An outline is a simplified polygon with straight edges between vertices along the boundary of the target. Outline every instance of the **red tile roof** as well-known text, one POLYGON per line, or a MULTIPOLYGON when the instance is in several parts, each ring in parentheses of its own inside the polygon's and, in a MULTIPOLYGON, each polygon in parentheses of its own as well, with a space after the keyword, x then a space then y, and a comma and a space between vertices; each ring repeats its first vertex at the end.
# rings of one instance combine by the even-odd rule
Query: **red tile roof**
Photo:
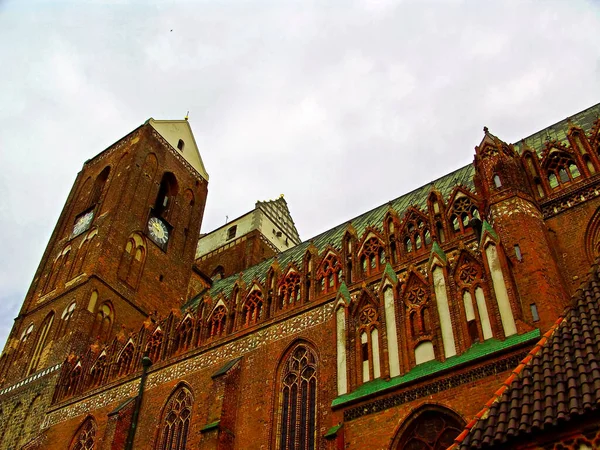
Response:
POLYGON ((551 428, 560 422, 598 409, 600 398, 600 267, 597 262, 592 267, 588 278, 574 295, 572 307, 558 320, 524 359, 481 410, 456 439, 450 450, 465 449, 506 448, 506 444, 517 438, 551 428))

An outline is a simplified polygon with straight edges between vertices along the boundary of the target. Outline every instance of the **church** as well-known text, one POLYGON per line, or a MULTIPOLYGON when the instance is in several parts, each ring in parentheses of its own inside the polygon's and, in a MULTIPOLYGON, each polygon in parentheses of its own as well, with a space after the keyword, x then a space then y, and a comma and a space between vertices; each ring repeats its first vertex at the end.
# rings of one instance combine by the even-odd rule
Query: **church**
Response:
POLYGON ((333 449, 587 449, 600 447, 600 110, 600 103, 510 144, 484 127, 472 162, 303 242, 284 198, 256 202, 253 209, 212 232, 200 232, 210 179, 187 120, 156 120, 152 118, 82 165, 0 357, 0 449, 300 450, 333 449))

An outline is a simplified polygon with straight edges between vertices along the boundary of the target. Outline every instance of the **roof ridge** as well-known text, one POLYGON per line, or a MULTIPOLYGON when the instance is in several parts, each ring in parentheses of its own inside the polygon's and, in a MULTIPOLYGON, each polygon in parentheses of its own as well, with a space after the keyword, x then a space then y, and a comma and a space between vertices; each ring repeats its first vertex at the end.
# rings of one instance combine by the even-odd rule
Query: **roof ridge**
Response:
POLYGON ((465 428, 458 436, 447 450, 454 450, 458 449, 472 429, 481 419, 485 419, 493 404, 497 402, 514 381, 520 377, 524 369, 542 349, 545 344, 553 335, 571 310, 571 308, 567 308, 548 331, 545 333, 520 363, 511 373, 507 379, 503 382, 490 399, 485 403, 483 407, 465 427, 465 428))

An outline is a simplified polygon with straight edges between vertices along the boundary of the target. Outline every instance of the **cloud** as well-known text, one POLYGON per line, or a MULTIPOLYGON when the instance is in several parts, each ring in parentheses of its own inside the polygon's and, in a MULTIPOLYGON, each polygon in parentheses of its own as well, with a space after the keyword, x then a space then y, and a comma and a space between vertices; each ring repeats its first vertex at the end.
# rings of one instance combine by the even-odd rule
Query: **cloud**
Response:
POLYGON ((598 3, 579 1, 563 2, 385 1, 344 2, 153 2, 126 1, 100 2, 3 2, 0 22, 4 36, 0 43, 0 161, 4 173, 0 179, 0 225, 4 231, 0 277, 0 301, 5 305, 2 341, 20 305, 74 179, 83 162, 150 118, 182 118, 187 111, 211 179, 203 229, 204 233, 251 209, 256 201, 285 194, 301 236, 306 239, 470 162, 485 125, 505 140, 513 142, 599 101, 600 19, 598 3))

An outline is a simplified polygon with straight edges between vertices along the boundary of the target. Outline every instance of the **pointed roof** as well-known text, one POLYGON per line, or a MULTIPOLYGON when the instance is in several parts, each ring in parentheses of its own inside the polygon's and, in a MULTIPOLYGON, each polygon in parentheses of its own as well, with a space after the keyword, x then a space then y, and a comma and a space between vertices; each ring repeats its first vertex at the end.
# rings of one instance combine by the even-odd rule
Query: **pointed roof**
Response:
POLYGON ((207 182, 209 178, 204 165, 198 147, 188 120, 157 120, 150 118, 145 122, 150 125, 176 150, 181 153, 184 158, 207 182), (183 143, 182 149, 178 147, 180 139, 183 143))
POLYGON ((526 434, 529 439, 535 439, 536 434, 540 433, 600 409, 600 268, 598 261, 592 266, 587 279, 573 297, 573 305, 567 312, 564 318, 560 318, 509 377, 476 417, 456 439, 452 449, 509 448, 515 439, 522 439, 526 434))
POLYGON ((398 283, 398 279, 397 275, 388 261, 386 263, 384 271, 384 274, 388 276, 393 283, 398 283))
POLYGON ((448 260, 447 259, 446 255, 439 245, 437 241, 434 241, 433 245, 432 245, 430 261, 434 255, 437 255, 444 263, 448 260))
POLYGON ((262 209, 265 213, 273 222, 278 224, 283 227, 286 234, 295 245, 302 243, 288 207, 286 200, 284 198, 282 193, 276 200, 260 201, 256 201, 256 208, 262 209))
POLYGON ((343 280, 338 290, 338 298, 342 298, 345 301, 346 305, 350 305, 351 299, 350 293, 346 284, 343 280))

